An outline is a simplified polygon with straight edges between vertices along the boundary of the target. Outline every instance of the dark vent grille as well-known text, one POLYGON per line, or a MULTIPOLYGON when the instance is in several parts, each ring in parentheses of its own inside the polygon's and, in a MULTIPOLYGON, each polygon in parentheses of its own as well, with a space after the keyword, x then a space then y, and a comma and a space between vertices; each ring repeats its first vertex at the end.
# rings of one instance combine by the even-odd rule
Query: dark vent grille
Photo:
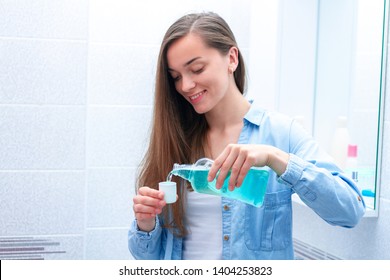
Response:
POLYGON ((296 259, 307 260, 340 260, 340 258, 321 250, 301 241, 296 239, 294 239, 294 249, 295 257, 296 259))
POLYGON ((48 254, 63 254, 67 252, 60 249, 60 242, 56 242, 52 240, 44 238, 22 237, 0 237, 0 260, 44 260, 48 254))

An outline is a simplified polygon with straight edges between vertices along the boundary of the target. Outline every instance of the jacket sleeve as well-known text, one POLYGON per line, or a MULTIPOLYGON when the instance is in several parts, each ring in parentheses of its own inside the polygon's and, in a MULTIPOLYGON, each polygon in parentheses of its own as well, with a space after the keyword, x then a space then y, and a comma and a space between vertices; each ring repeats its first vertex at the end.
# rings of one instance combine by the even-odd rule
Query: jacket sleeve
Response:
POLYGON ((363 198, 354 181, 350 178, 334 163, 332 158, 321 149, 316 141, 298 124, 292 122, 290 132, 290 157, 286 171, 277 179, 281 182, 291 186, 294 192, 298 194, 302 201, 317 213, 321 217, 330 224, 346 227, 355 227, 365 213, 365 204, 363 198))
POLYGON ((137 224, 136 220, 133 221, 129 230, 128 235, 128 247, 130 252, 135 259, 149 260, 162 259, 162 248, 163 230, 160 223, 160 220, 157 216, 155 228, 150 232, 146 232, 139 230, 137 224))

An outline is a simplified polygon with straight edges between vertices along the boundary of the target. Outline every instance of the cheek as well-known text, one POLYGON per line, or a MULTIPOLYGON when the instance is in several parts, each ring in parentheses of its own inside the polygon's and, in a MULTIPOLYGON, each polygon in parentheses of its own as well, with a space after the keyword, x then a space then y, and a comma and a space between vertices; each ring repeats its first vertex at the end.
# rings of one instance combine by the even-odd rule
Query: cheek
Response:
POLYGON ((219 65, 210 71, 209 75, 205 76, 205 81, 207 81, 207 83, 215 86, 220 87, 227 84, 229 80, 229 76, 228 69, 226 65, 222 63, 218 64, 219 65))
POLYGON ((223 77, 219 71, 210 71, 209 73, 205 73, 203 74, 201 79, 198 80, 198 83, 211 88, 220 86, 218 85, 224 82, 223 78, 223 77))
POLYGON ((229 86, 229 78, 227 74, 225 75, 224 73, 220 73, 217 77, 216 75, 213 83, 213 87, 217 88, 220 91, 222 91, 229 86))

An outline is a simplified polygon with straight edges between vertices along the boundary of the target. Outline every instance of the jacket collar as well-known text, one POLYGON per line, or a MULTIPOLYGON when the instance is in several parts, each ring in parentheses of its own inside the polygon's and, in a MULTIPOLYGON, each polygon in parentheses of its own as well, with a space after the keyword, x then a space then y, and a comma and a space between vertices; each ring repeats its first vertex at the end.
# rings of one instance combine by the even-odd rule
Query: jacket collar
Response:
POLYGON ((251 123, 255 125, 260 126, 261 121, 264 115, 264 109, 260 108, 262 107, 257 106, 256 102, 252 101, 254 100, 249 100, 249 101, 251 104, 251 106, 249 110, 244 117, 244 119, 251 123))

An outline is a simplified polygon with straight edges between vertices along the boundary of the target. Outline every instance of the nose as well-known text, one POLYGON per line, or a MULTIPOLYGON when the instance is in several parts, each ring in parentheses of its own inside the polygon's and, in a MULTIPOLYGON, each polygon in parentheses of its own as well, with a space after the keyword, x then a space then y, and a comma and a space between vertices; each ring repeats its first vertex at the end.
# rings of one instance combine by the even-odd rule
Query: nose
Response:
POLYGON ((183 76, 181 80, 181 84, 180 87, 183 92, 187 92, 194 88, 196 83, 190 75, 185 75, 187 76, 183 76))

